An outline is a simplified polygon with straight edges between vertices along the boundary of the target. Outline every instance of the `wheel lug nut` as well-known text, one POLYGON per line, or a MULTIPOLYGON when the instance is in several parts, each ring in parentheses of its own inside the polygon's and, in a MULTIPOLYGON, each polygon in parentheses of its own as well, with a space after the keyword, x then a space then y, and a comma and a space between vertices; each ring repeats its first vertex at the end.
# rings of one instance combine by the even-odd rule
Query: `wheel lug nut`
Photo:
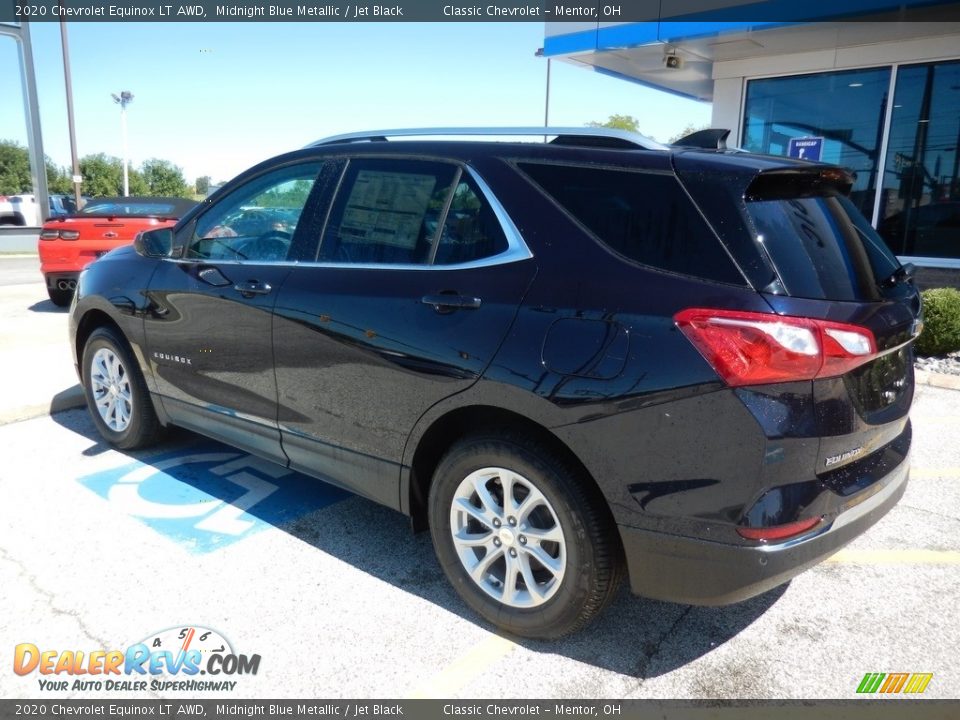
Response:
POLYGON ((519 537, 519 541, 521 545, 525 545, 527 542, 527 540, 525 536, 522 535, 519 537))
POLYGON ((508 520, 509 524, 512 526, 516 526, 517 522, 515 518, 514 517, 510 517, 508 520))
POLYGON ((517 557, 517 553, 516 549, 512 548, 510 550, 510 556, 513 557, 517 557))
POLYGON ((493 521, 493 526, 496 528, 498 528, 502 525, 501 524, 500 520, 495 518, 493 521))
POLYGON ((501 542, 499 538, 494 538, 493 543, 496 547, 497 547, 501 546, 501 542))

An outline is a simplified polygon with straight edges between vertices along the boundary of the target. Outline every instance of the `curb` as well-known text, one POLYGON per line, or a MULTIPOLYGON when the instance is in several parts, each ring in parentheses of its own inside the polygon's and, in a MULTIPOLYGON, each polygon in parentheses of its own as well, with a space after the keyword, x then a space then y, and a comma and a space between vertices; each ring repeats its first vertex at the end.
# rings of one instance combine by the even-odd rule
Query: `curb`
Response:
POLYGON ((76 384, 68 389, 58 392, 46 403, 23 406, 6 410, 0 410, 0 425, 3 425, 49 415, 85 406, 86 401, 84 392, 80 385, 76 384))
POLYGON ((960 390, 960 376, 951 375, 920 370, 916 368, 915 373, 916 382, 920 384, 946 389, 955 390, 960 390))

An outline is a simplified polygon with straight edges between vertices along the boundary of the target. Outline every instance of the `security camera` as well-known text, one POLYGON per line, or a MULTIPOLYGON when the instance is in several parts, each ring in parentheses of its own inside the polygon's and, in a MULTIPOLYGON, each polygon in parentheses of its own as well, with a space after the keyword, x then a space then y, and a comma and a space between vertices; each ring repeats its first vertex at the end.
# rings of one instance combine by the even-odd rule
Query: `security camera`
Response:
POLYGON ((676 70, 682 69, 684 64, 683 58, 674 54, 666 54, 663 58, 663 64, 667 69, 676 70))

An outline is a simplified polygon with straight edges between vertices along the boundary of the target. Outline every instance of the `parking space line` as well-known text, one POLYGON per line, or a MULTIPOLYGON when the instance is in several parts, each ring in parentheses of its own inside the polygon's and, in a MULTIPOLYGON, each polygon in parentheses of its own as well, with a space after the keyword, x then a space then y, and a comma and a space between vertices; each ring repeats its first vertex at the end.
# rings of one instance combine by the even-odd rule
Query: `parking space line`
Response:
POLYGON ((946 467, 942 468, 920 467, 913 466, 910 470, 910 474, 911 478, 916 479, 949 478, 960 478, 960 467, 946 467))
POLYGON ((938 565, 960 564, 960 552, 918 549, 848 550, 840 551, 827 559, 827 562, 836 563, 859 564, 876 564, 880 565, 899 564, 938 565))
POLYGON ((413 692, 407 699, 442 698, 450 698, 497 661, 505 657, 515 650, 517 645, 513 642, 499 635, 491 635, 484 640, 479 642, 445 668, 428 679, 413 692))

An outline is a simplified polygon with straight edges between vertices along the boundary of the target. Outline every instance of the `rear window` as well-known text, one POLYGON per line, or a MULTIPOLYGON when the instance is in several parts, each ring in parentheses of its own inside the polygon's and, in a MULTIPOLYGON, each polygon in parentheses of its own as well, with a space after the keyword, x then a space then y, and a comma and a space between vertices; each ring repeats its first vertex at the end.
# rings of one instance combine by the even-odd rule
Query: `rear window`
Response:
POLYGON ((169 200, 150 199, 142 200, 131 200, 119 199, 117 200, 89 200, 80 212, 80 215, 110 216, 153 217, 168 217, 179 218, 194 204, 192 201, 175 199, 169 200))
POLYGON ((847 198, 839 195, 748 201, 746 207, 757 233, 757 241, 768 253, 788 294, 797 297, 843 301, 876 300, 880 298, 878 284, 887 278, 899 267, 899 263, 886 247, 882 240, 847 198))
POLYGON ((731 284, 744 285, 745 280, 673 175, 554 164, 520 163, 519 167, 565 210, 584 226, 600 241, 620 255, 641 264, 668 271, 731 284))

